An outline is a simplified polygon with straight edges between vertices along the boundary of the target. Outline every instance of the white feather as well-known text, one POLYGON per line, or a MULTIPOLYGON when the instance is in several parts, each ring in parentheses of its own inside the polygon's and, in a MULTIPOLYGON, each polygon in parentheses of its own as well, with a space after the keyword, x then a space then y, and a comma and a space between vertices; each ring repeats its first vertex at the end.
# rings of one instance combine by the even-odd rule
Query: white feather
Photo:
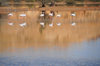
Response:
POLYGON ((42 22, 39 23, 44 27, 44 23, 42 22))
POLYGON ((59 26, 61 26, 61 23, 55 23, 59 26))
POLYGON ((50 24, 48 25, 52 27, 53 27, 53 23, 52 23, 50 24))
POLYGON ((58 16, 57 14, 57 17, 61 17, 61 12, 58 16))
POLYGON ((50 13, 49 16, 53 16, 53 13, 50 13))
POLYGON ((39 24, 44 25, 44 23, 42 22, 39 24))
POLYGON ((13 21, 12 23, 8 23, 8 24, 13 26, 13 21))
POLYGON ((71 25, 75 26, 77 24, 75 23, 71 23, 71 25))
POLYGON ((18 16, 26 16, 26 12, 25 14, 21 14, 18 16))
POLYGON ((26 23, 20 23, 22 24, 18 24, 23 27, 26 26, 26 23))
POLYGON ((8 16, 13 16, 13 13, 9 13, 8 16))
POLYGON ((71 16, 76 16, 76 15, 75 11, 72 15, 71 13, 71 16))
POLYGON ((45 15, 43 14, 40 15, 41 17, 45 15))

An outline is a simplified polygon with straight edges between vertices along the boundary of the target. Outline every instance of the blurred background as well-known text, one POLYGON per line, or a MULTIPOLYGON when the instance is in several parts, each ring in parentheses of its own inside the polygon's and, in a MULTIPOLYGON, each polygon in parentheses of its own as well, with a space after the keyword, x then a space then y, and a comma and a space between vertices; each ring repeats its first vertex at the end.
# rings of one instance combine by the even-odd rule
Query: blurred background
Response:
POLYGON ((100 47, 100 0, 0 0, 0 66, 100 66, 100 51, 99 53, 100 47))

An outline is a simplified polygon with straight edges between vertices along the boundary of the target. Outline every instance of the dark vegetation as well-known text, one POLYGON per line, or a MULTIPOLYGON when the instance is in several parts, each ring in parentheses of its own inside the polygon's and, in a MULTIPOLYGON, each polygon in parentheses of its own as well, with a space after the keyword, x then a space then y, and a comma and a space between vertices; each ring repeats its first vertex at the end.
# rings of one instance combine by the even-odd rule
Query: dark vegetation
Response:
POLYGON ((76 1, 81 2, 100 2, 100 0, 2 0, 1 2, 0 0, 0 5, 5 2, 37 2, 42 3, 42 7, 45 7, 46 4, 51 3, 50 7, 51 6, 54 6, 55 4, 55 2, 63 2, 69 4, 75 4, 76 1))

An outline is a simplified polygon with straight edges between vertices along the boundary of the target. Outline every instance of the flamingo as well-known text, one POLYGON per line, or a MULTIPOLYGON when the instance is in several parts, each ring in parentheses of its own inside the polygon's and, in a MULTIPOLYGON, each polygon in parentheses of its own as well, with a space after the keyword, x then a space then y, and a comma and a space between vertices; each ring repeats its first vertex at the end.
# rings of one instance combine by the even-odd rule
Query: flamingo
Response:
POLYGON ((61 12, 58 16, 57 14, 57 17, 61 17, 61 12))
POLYGON ((43 19, 44 15, 44 12, 39 16, 43 19))
POLYGON ((25 14, 22 14, 18 15, 23 17, 26 16, 26 12, 25 14))
POLYGON ((53 27, 53 23, 52 23, 50 24, 48 25, 52 27, 53 27))
POLYGON ((43 14, 39 15, 42 17, 45 15, 43 14))
POLYGON ((9 23, 8 24, 13 26, 13 22, 9 23))
POLYGON ((75 23, 71 23, 72 26, 75 26, 77 24, 75 23))
POLYGON ((26 23, 25 23, 18 24, 24 28, 25 25, 26 27, 26 23))
POLYGON ((42 22, 40 22, 41 26, 42 24, 44 28, 44 23, 42 22))
POLYGON ((55 23, 59 26, 61 26, 61 23, 55 23))
POLYGON ((50 13, 49 16, 53 16, 53 13, 50 13))
POLYGON ((75 11, 72 15, 71 13, 71 16, 76 16, 76 12, 75 11))
POLYGON ((13 16, 13 13, 9 13, 8 16, 13 16))

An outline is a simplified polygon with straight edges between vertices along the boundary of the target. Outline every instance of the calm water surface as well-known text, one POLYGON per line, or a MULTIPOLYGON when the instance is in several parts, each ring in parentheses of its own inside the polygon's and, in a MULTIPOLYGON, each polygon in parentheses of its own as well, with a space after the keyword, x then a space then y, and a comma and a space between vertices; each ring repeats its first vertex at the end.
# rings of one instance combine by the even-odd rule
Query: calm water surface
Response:
POLYGON ((14 12, 12 17, 7 18, 7 15, 1 15, 0 20, 0 66, 100 66, 100 51, 99 53, 100 47, 100 22, 100 12, 98 11, 91 11, 83 12, 85 11, 76 12, 76 16, 72 18, 70 15, 70 14, 74 12, 67 11, 69 12, 53 12, 55 13, 55 16, 51 17, 49 17, 50 10, 45 13, 46 16, 42 18, 39 16, 41 13, 42 12, 34 11, 28 11, 24 13, 28 16, 24 17, 20 17, 18 16, 22 13, 20 12, 14 12), (24 28, 20 26, 19 25, 20 22, 26 22, 27 25, 24 28), (15 24, 12 26, 8 25, 9 20, 15 24), (69 24, 73 21, 76 23, 76 26, 73 26, 69 24), (44 27, 39 24, 40 22, 44 22, 45 23, 45 27, 44 27), (59 14, 61 13, 61 17, 59 18, 56 17, 57 14, 59 14), (53 27, 50 27, 49 25, 50 23, 54 23, 53 27), (61 24, 61 26, 56 25, 59 21, 61 24), (45 19, 49 19, 50 20, 45 20, 45 19), (19 20, 22 19, 22 21, 19 20), (54 20, 51 20, 52 19, 54 20))

